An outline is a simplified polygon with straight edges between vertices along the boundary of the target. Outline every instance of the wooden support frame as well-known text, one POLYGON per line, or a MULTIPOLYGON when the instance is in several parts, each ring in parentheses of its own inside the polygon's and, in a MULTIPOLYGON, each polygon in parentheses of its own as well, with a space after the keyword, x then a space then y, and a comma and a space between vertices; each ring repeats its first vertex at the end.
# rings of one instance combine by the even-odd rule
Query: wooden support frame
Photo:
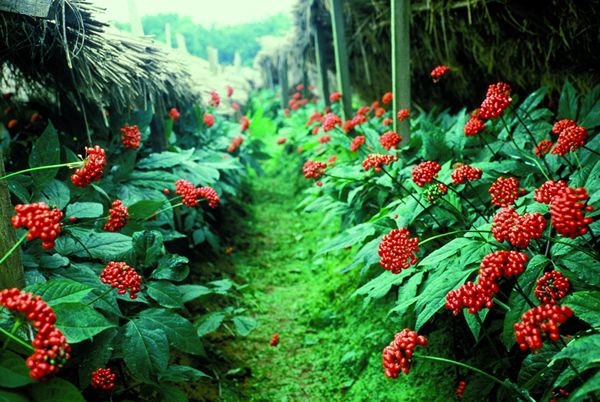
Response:
POLYGON ((402 144, 406 144, 410 139, 410 123, 408 118, 401 122, 397 118, 398 111, 405 108, 410 110, 411 102, 411 89, 410 46, 410 0, 391 0, 391 13, 392 19, 391 23, 392 35, 392 73, 393 93, 394 131, 401 135, 403 139, 402 144))
POLYGON ((352 112, 352 96, 350 82, 349 63, 346 45, 345 30, 343 19, 343 13, 342 0, 332 0, 332 7, 331 14, 334 42, 334 46, 338 87, 342 94, 342 119, 347 120, 351 118, 352 112))

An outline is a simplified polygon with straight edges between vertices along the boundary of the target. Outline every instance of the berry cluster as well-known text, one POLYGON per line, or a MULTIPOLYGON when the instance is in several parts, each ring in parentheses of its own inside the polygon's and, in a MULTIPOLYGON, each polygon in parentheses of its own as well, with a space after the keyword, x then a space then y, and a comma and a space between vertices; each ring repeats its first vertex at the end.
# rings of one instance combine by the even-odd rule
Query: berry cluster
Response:
POLYGON ((384 348, 382 355, 383 365, 385 369, 385 376, 389 378, 397 378, 401 371, 405 374, 409 373, 414 350, 418 346, 427 346, 427 339, 423 336, 414 331, 405 328, 400 332, 396 334, 394 339, 389 345, 384 348))
POLYGON ((403 121, 410 117, 410 113, 409 109, 404 108, 404 109, 399 110, 397 114, 397 117, 399 121, 403 121))
POLYGON ((175 183, 175 188, 176 186, 175 193, 182 197, 182 203, 186 206, 191 208, 196 206, 198 202, 197 195, 196 187, 190 182, 184 179, 178 179, 175 183))
POLYGON ((323 175, 326 168, 327 168, 327 164, 324 162, 308 160, 303 166, 303 171, 305 178, 310 179, 310 178, 319 179, 323 175))
POLYGON ((450 71, 450 67, 443 65, 438 65, 432 70, 430 74, 434 82, 438 82, 442 77, 450 71))
POLYGON ((106 158, 105 151, 99 146, 97 145, 93 147, 85 147, 86 156, 83 167, 77 169, 71 177, 71 180, 74 185, 78 187, 85 187, 93 181, 98 181, 102 177, 103 171, 106 165, 106 158))
POLYGON ((340 101, 342 97, 342 95, 340 92, 336 91, 334 92, 332 92, 329 97, 329 101, 332 103, 335 103, 340 101))
POLYGON ((242 116, 240 119, 239 124, 240 122, 240 128, 241 132, 244 132, 249 128, 250 122, 249 118, 245 116, 242 116))
POLYGON ((215 123, 215 119, 213 115, 209 113, 204 113, 203 117, 203 121, 207 128, 211 128, 214 124, 215 123))
POLYGON ((507 178, 499 177, 492 185, 488 191, 491 196, 491 204, 501 207, 506 207, 514 203, 515 200, 518 199, 521 194, 524 194, 525 190, 519 188, 520 182, 512 177, 507 178))
POLYGON ((463 184, 468 181, 472 181, 480 179, 483 173, 481 169, 472 167, 472 166, 465 164, 461 164, 455 168, 451 175, 452 183, 456 185, 459 184, 463 184))
POLYGON ((544 139, 539 142, 536 146, 534 150, 535 155, 540 158, 549 153, 553 145, 552 141, 548 139, 544 139))
POLYGON ((124 262, 115 262, 111 261, 104 268, 100 275, 100 279, 103 283, 108 284, 113 288, 118 288, 118 294, 125 294, 129 289, 130 299, 137 299, 137 294, 141 289, 141 276, 131 267, 124 262))
POLYGON ((560 337, 558 330, 559 325, 565 322, 573 315, 573 311, 567 306, 560 306, 553 304, 545 304, 533 308, 524 313, 520 322, 514 324, 516 340, 521 350, 528 350, 526 349, 536 350, 542 348, 542 337, 547 337, 553 341, 557 341, 560 337))
POLYGON ((318 138, 318 142, 322 144, 328 143, 331 139, 331 136, 329 135, 322 135, 318 138))
POLYGON ((243 142, 244 138, 240 135, 231 140, 231 142, 227 149, 227 152, 232 153, 237 149, 238 149, 243 142))
POLYGON ((212 90, 210 94, 211 98, 210 105, 213 107, 218 107, 220 103, 220 97, 218 93, 214 90, 212 90))
POLYGON ((130 126, 128 124, 121 128, 121 131, 123 134, 120 139, 124 147, 130 149, 135 150, 140 147, 141 139, 141 134, 138 125, 130 126))
POLYGON ((555 196, 559 194, 568 187, 564 181, 560 180, 556 182, 549 180, 542 184, 540 188, 535 190, 534 200, 541 203, 550 204, 552 200, 555 196))
POLYGON ((25 292, 15 288, 0 290, 0 305, 23 315, 38 332, 32 341, 34 353, 26 359, 26 364, 30 370, 30 376, 37 380, 43 380, 48 376, 57 373, 70 357, 70 347, 61 331, 55 327, 56 317, 51 307, 39 296, 35 296, 31 293, 25 292))
POLYGON ((484 119, 490 119, 499 117, 502 112, 509 106, 512 100, 510 97, 511 88, 508 84, 501 82, 495 84, 491 84, 488 88, 486 95, 486 97, 481 104, 479 114, 479 118, 484 119))
POLYGON ((280 340, 279 338, 279 334, 275 333, 272 337, 269 343, 269 345, 274 347, 277 346, 278 346, 280 340))
POLYGON ((473 314, 485 308, 491 308, 493 305, 493 298, 499 290, 498 282, 505 277, 517 276, 523 272, 528 259, 527 255, 521 252, 500 250, 496 252, 491 253, 484 257, 480 265, 478 282, 467 282, 459 288, 448 293, 446 297, 446 308, 453 311, 454 315, 458 315, 463 308, 467 308, 469 313, 473 314))
POLYGON ((492 234, 498 242, 508 241, 512 245, 516 247, 524 248, 528 247, 531 240, 540 238, 546 226, 546 221, 541 213, 527 213, 520 215, 511 207, 505 207, 500 210, 493 218, 491 229, 492 234))
POLYGON ((378 253, 380 257, 380 263, 383 268, 397 274, 403 269, 408 268, 416 263, 418 259, 415 254, 419 251, 418 245, 419 239, 415 237, 410 239, 410 232, 404 227, 399 229, 394 229, 388 234, 383 236, 378 249, 378 253))
POLYGON ((111 391, 115 386, 116 374, 112 372, 111 368, 99 368, 93 372, 91 376, 91 387, 97 389, 101 389, 107 391, 111 391))
POLYGON ((358 113, 349 120, 345 121, 343 125, 343 129, 345 132, 349 132, 355 128, 355 127, 360 125, 368 121, 369 119, 364 115, 357 112, 358 113))
POLYGON ((586 234, 588 231, 588 225, 594 222, 592 218, 584 216, 584 212, 591 212, 595 208, 584 203, 590 198, 585 188, 578 188, 564 187, 551 199, 550 212, 552 224, 558 233, 564 236, 572 238, 586 234))
POLYGON ((570 288, 570 283, 567 277, 566 277, 558 271, 553 270, 545 273, 542 277, 537 280, 534 294, 541 304, 557 304, 557 302, 566 296, 570 288))
POLYGON ((426 198, 428 203, 433 204, 444 195, 447 194, 448 189, 446 185, 442 183, 434 184, 427 186, 423 193, 426 198))
POLYGON ((383 104, 388 104, 392 102, 393 100, 393 93, 388 91, 389 92, 384 93, 381 100, 383 104))
POLYGON ((226 93, 227 97, 231 97, 232 96, 234 92, 234 88, 230 85, 227 85, 226 89, 226 93))
POLYGON ((583 127, 575 125, 565 128, 560 134, 554 146, 551 151, 551 153, 556 155, 563 156, 568 153, 572 152, 585 145, 587 138, 588 134, 587 130, 583 127))
POLYGON ((61 225, 60 221, 64 214, 57 208, 50 209, 44 202, 29 204, 19 204, 15 206, 16 215, 11 218, 13 228, 25 227, 29 230, 26 236, 27 240, 31 241, 36 238, 42 239, 42 247, 46 249, 54 248, 55 240, 61 232, 61 225))
POLYGON ((389 150, 392 148, 397 148, 397 145, 402 141, 402 137, 398 134, 397 133, 392 131, 389 131, 381 135, 379 139, 380 143, 384 149, 389 150))
POLYGON ((197 195, 198 198, 202 198, 206 199, 210 208, 214 208, 218 207, 220 200, 219 196, 214 189, 208 186, 203 186, 205 187, 200 187, 196 189, 197 195))
POLYGON ((569 119, 561 119, 554 123, 551 132, 556 135, 560 135, 566 128, 572 127, 577 125, 576 121, 569 119))
POLYGON ((435 161, 425 161, 413 167, 412 172, 412 177, 413 181, 418 185, 416 186, 422 187, 426 184, 431 183, 441 169, 441 165, 435 161))
POLYGON ((464 391, 466 387, 467 383, 465 380, 460 380, 458 383, 456 391, 456 394, 458 398, 462 398, 464 394, 464 391))
POLYGON ((170 118, 174 121, 178 120, 180 116, 180 114, 178 110, 174 107, 170 109, 168 113, 170 118))
POLYGON ((350 150, 353 152, 357 152, 360 148, 365 142, 366 141, 366 137, 361 135, 354 137, 350 145, 350 150))
POLYGON ((341 118, 334 113, 331 112, 324 115, 321 120, 322 124, 322 128, 324 132, 327 132, 331 130, 336 126, 341 126, 342 123, 341 118))
POLYGON ((464 127, 464 132, 465 136, 470 137, 474 136, 484 131, 486 127, 484 122, 479 116, 479 109, 477 109, 471 113, 470 118, 467 122, 464 127))
POLYGON ((127 224, 129 217, 128 208, 123 204, 121 200, 116 200, 112 202, 112 207, 109 211, 109 216, 107 221, 103 228, 106 231, 114 232, 119 230, 127 224))
POLYGON ((365 160, 363 160, 362 165, 365 171, 368 171, 371 167, 377 172, 381 172, 382 168, 381 169, 382 165, 388 165, 392 162, 398 159, 395 155, 381 154, 369 154, 365 160))

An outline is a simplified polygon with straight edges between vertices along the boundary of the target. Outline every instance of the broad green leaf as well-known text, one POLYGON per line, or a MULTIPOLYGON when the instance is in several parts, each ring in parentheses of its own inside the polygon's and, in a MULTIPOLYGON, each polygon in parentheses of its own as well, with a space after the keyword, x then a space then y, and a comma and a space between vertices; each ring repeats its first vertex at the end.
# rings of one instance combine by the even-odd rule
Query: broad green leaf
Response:
POLYGON ((152 272, 151 277, 155 279, 165 279, 175 281, 183 281, 188 275, 190 269, 188 265, 189 261, 187 257, 174 254, 169 254, 160 258, 157 268, 152 272))
POLYGON ((25 186, 21 183, 15 180, 19 177, 14 177, 8 181, 8 187, 10 192, 22 203, 29 203, 31 199, 31 195, 25 186))
POLYGON ((425 256, 422 260, 418 262, 418 266, 427 266, 436 265, 443 261, 445 261, 454 256, 460 253, 462 248, 469 244, 474 242, 474 240, 462 237, 459 237, 447 243, 443 246, 437 249, 425 256))
POLYGON ((69 203, 70 199, 70 191, 66 184, 61 181, 56 180, 52 180, 47 182, 37 195, 38 200, 44 202, 51 207, 55 207, 62 210, 69 203))
MULTIPOLYGON (((31 153, 29 156, 29 165, 31 168, 55 165, 60 163, 60 146, 57 134, 52 124, 48 124, 48 125, 40 137, 33 143, 31 153)), ((58 168, 52 168, 33 171, 31 173, 34 183, 37 188, 41 188, 52 180, 56 175, 58 168)))
POLYGON ((557 115, 557 119, 567 119, 578 120, 578 115, 577 117, 579 102, 577 93, 573 85, 568 81, 564 82, 559 101, 557 115))
POLYGON ((74 255, 79 257, 96 258, 106 261, 116 259, 128 253, 132 247, 132 242, 130 237, 120 233, 106 232, 96 232, 92 230, 83 228, 69 228, 68 233, 62 234, 57 239, 55 249, 58 253, 65 255, 74 255))
POLYGON ((169 345, 167 337, 163 328, 157 328, 153 321, 149 321, 144 318, 140 317, 141 318, 132 320, 122 327, 122 335, 118 338, 124 352, 123 359, 130 372, 134 377, 147 383, 154 383, 157 379, 157 374, 165 370, 169 360, 169 345))
POLYGON ((256 319, 249 317, 239 316, 235 316, 232 320, 236 330, 241 336, 247 336, 250 332, 256 328, 257 324, 256 319))
POLYGON ((162 329, 166 335, 171 345, 181 351, 192 354, 199 355, 204 354, 204 350, 201 342, 197 335, 194 326, 186 319, 174 312, 164 309, 153 308, 142 311, 139 317, 145 321, 150 327, 162 329))
POLYGON ((35 381, 29 374, 29 369, 26 364, 24 358, 8 350, 2 350, 0 353, 0 387, 9 388, 15 388, 20 387, 35 381))
POLYGON ((167 281, 161 280, 159 281, 149 281, 147 284, 147 289, 148 295, 163 307, 172 308, 183 308, 183 302, 180 291, 177 286, 167 281))
POLYGON ((600 365, 600 334, 596 333, 588 336, 584 336, 574 339, 570 342, 553 357, 552 362, 563 359, 569 359, 570 363, 574 365, 579 371, 581 371, 600 365))
POLYGON ((201 371, 189 366, 177 365, 170 365, 167 369, 160 373, 159 374, 159 381, 181 382, 192 381, 202 378, 212 378, 201 371))
POLYGON ((69 217, 82 218, 95 218, 99 217, 103 215, 103 205, 99 203, 93 202, 78 202, 67 205, 65 216, 69 217))
POLYGON ((535 353, 528 354, 522 362, 518 377, 518 383, 525 388, 530 389, 535 386, 540 386, 540 383, 549 383, 556 377, 546 374, 550 371, 556 372, 558 368, 549 366, 550 362, 557 350, 551 345, 547 345, 553 347, 544 347, 535 353))
POLYGON ((562 305, 565 305, 572 309, 575 315, 580 319, 587 322, 593 326, 600 323, 600 291, 588 290, 590 291, 580 291, 566 296, 561 302, 562 305))
POLYGON ((63 402, 67 401, 72 402, 86 402, 84 398, 76 387, 70 382, 58 377, 53 377, 49 381, 36 383, 29 386, 29 394, 33 402, 63 402))
POLYGON ((0 389, 0 402, 32 402, 30 401, 32 400, 25 396, 21 390, 10 391, 6 390, 0 389))
POLYGON ((135 255, 140 264, 147 267, 155 264, 161 256, 162 257, 165 253, 165 249, 163 243, 163 238, 161 233, 155 230, 144 230, 146 231, 134 233, 132 238, 135 255))
POLYGON ((180 284, 179 289, 184 303, 188 302, 202 296, 212 294, 213 290, 205 286, 189 284, 181 285, 180 284))
POLYGON ((600 85, 593 90, 586 97, 582 103, 580 112, 586 114, 581 116, 581 126, 582 126, 589 130, 594 128, 600 125, 600 85))
POLYGON ((548 87, 542 87, 537 90, 529 95, 521 104, 519 108, 516 112, 521 116, 524 114, 521 111, 529 112, 530 114, 537 107, 538 107, 545 98, 548 93, 548 87))
POLYGON ((44 255, 40 257, 39 264, 40 268, 47 269, 53 269, 62 267, 66 267, 70 264, 70 260, 68 258, 61 255, 57 253, 50 255, 44 255))
POLYGON ((475 341, 479 341, 479 338, 482 327, 481 323, 485 320, 485 318, 489 312, 489 309, 484 309, 480 311, 473 314, 469 313, 467 309, 463 309, 463 315, 468 326, 475 340, 475 341))
POLYGON ((418 288, 422 282, 425 276, 425 272, 413 272, 408 279, 406 283, 402 284, 398 291, 398 298, 393 309, 391 309, 389 313, 394 312, 398 313, 402 318, 404 315, 407 311, 408 307, 415 303, 418 296, 418 288))
POLYGON ((228 279, 221 279, 223 280, 212 281, 208 283, 214 287, 214 292, 220 294, 226 294, 234 287, 234 283, 232 280, 228 279))
POLYGON ((76 303, 63 303, 53 307, 57 318, 56 323, 56 327, 62 331, 69 343, 74 344, 89 339, 95 335, 107 329, 116 326, 87 304, 76 303))
POLYGON ((591 397, 592 393, 594 393, 594 398, 597 398, 597 393, 600 389, 600 370, 591 376, 585 383, 577 387, 569 397, 571 401, 588 400, 584 397, 591 397))
POLYGON ((187 402, 189 401, 188 397, 184 391, 179 387, 166 384, 161 384, 160 389, 162 401, 175 402, 187 402))
POLYGON ((129 177, 128 184, 140 187, 161 191, 165 188, 174 189, 174 182, 180 178, 171 173, 163 171, 144 171, 134 170, 129 177))
POLYGON ((332 251, 355 245, 360 244, 368 237, 375 234, 375 226, 370 222, 366 222, 352 227, 334 238, 327 243, 319 250, 317 255, 321 255, 332 251))
POLYGON ((377 252, 381 238, 374 238, 361 247, 354 257, 352 262, 343 268, 340 272, 346 272, 352 269, 356 266, 362 264, 361 275, 371 266, 379 261, 379 256, 377 252))
POLYGON ((95 288, 92 286, 66 279, 55 280, 46 281, 48 282, 34 284, 25 288, 26 290, 42 297, 50 306, 54 306, 65 303, 74 303, 79 302, 95 288))
POLYGON ((388 294, 392 287, 400 284, 408 277, 416 273, 411 269, 405 269, 398 274, 394 274, 387 270, 382 270, 381 274, 371 280, 355 291, 353 295, 361 295, 365 296, 367 302, 373 299, 378 299, 383 297, 388 294))
POLYGON ((130 219, 138 219, 142 220, 148 218, 161 209, 161 207, 166 206, 166 202, 161 200, 141 200, 128 207, 128 210, 130 219))
MULTIPOLYGON (((573 276, 588 286, 600 288, 600 261, 589 254, 582 251, 575 251, 571 248, 571 252, 566 254, 555 260, 555 263, 560 266, 565 268, 564 272, 571 280, 573 276)), ((554 252, 555 245, 552 249, 554 252)))
POLYGON ((137 162, 136 167, 143 170, 155 170, 163 168, 167 168, 171 169, 186 162, 194 162, 193 149, 190 150, 186 150, 179 152, 172 152, 166 151, 158 153, 153 153, 137 162))
POLYGON ((214 312, 208 314, 202 318, 198 326, 197 331, 197 336, 202 337, 217 330, 223 322, 225 318, 225 314, 221 312, 214 312))

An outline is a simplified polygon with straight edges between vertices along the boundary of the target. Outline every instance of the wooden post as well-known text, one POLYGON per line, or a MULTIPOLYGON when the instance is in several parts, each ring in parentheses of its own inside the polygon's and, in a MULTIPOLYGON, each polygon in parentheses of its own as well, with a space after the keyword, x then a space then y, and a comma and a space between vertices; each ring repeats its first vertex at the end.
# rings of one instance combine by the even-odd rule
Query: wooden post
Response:
POLYGON ((329 95, 330 97, 329 88, 328 71, 325 62, 325 42, 323 38, 323 34, 322 27, 319 25, 317 20, 317 25, 315 28, 315 32, 314 36, 316 57, 316 62, 318 70, 319 82, 321 96, 324 102, 325 106, 330 106, 329 95))
POLYGON ((281 103, 282 109, 288 108, 288 89, 289 85, 288 80, 288 71, 287 56, 282 56, 279 65, 279 81, 281 93, 281 103))
POLYGON ((410 112, 411 100, 411 84, 410 77, 411 73, 410 64, 410 0, 391 0, 391 6, 392 52, 392 59, 393 63, 392 70, 393 96, 394 131, 401 135, 402 139, 402 144, 406 144, 410 139, 410 123, 408 118, 401 122, 397 118, 397 112, 402 109, 407 108, 410 112))
MULTIPOLYGON (((11 218, 14 214, 14 210, 11 204, 7 180, 0 180, 0 257, 4 255, 17 242, 14 229, 11 224, 11 218)), ((0 289, 16 287, 21 288, 25 286, 24 273, 21 263, 20 247, 11 254, 11 255, 0 267, 0 289)), ((0 151, 0 177, 5 175, 4 163, 2 151, 0 151)))
POLYGON ((336 71, 339 90, 342 92, 342 120, 348 120, 352 114, 351 96, 350 77, 348 63, 348 58, 346 46, 345 31, 343 19, 343 13, 342 0, 332 0, 332 9, 331 14, 334 42, 334 46, 336 65, 336 71))

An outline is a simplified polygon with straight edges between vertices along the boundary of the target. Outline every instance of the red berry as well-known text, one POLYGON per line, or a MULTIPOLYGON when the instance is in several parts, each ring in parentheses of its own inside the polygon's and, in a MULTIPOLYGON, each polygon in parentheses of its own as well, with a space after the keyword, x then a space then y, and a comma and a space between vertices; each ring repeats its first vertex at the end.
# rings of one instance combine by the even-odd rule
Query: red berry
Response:
POLYGON ((116 374, 109 368, 99 368, 93 372, 91 376, 91 384, 92 388, 99 389, 97 388, 107 391, 113 390, 115 386, 116 374))
POLYGON ((389 234, 384 235, 379 245, 378 252, 380 259, 380 263, 383 268, 397 274, 403 269, 408 268, 416 263, 418 259, 415 253, 419 251, 418 245, 419 239, 415 237, 410 238, 410 232, 404 227, 399 229, 393 229, 389 234))
POLYGON ((124 294, 129 291, 131 300, 137 298, 137 294, 141 289, 141 276, 132 268, 124 262, 114 262, 110 261, 106 266, 100 275, 100 279, 103 283, 108 284, 113 288, 118 288, 118 294, 124 294))
POLYGON ((418 346, 427 346, 427 340, 424 336, 420 336, 417 332, 406 328, 396 334, 394 339, 388 346, 384 348, 382 355, 383 364, 385 371, 385 376, 389 378, 397 378, 401 371, 406 374, 409 374, 414 349, 418 346))

